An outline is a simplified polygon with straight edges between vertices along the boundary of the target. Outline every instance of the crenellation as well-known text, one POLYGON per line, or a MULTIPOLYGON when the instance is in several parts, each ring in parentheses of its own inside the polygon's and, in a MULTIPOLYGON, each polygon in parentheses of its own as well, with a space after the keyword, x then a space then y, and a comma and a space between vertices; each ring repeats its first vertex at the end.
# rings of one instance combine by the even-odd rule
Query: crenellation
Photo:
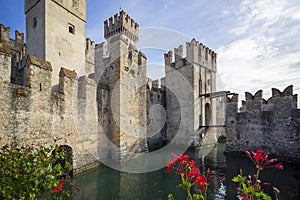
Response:
POLYGON ((183 45, 181 45, 177 48, 174 48, 175 60, 175 62, 179 62, 183 57, 183 45))
POLYGON ((86 38, 85 53, 85 74, 87 75, 91 75, 95 73, 95 42, 90 39, 91 38, 86 38))
POLYGON ((47 91, 50 95, 51 88, 52 68, 51 64, 50 63, 39 58, 33 56, 29 54, 27 57, 26 66, 26 86, 36 91, 47 91))
POLYGON ((192 39, 191 42, 187 42, 186 44, 187 60, 191 63, 197 63, 201 65, 201 66, 205 66, 205 67, 214 71, 216 71, 216 53, 201 43, 197 41, 194 39, 192 39))
POLYGON ((2 43, 6 45, 10 48, 13 53, 19 53, 21 50, 24 44, 24 33, 20 33, 20 32, 16 30, 15 33, 15 39, 11 39, 10 36, 10 27, 6 27, 2 24, 0 24, 0 43, 2 43))
MULTIPOLYGON (((78 90, 77 83, 77 76, 75 72, 62 68, 60 75, 62 80, 61 93, 59 94, 51 92, 51 85, 52 67, 49 62, 33 56, 29 54, 26 60, 26 85, 22 86, 1 81, 0 88, 2 95, 0 95, 0 116, 6 116, 6 118, 0 121, 1 140, 0 145, 8 144, 13 140, 12 136, 16 136, 16 141, 20 144, 32 141, 51 144, 54 137, 65 138, 63 144, 67 144, 73 148, 74 171, 76 171, 87 165, 94 166, 97 162, 90 154, 83 145, 93 145, 98 144, 99 138, 97 138, 97 122, 96 97, 96 85, 93 79, 84 78, 85 96, 86 98, 78 100, 76 95, 78 90), (77 131, 75 122, 82 125, 83 131, 89 138, 82 138, 77 131), (78 118, 73 118, 78 115, 78 118)), ((0 44, 0 73, 4 72, 2 68, 5 64, 1 63, 3 56, 1 48, 4 44, 0 44)), ((6 60, 6 65, 10 65, 9 60, 6 60)))
POLYGON ((170 51, 167 51, 169 52, 164 54, 165 66, 171 67, 171 65, 173 61, 173 53, 170 49, 170 51))
POLYGON ((263 95, 263 91, 261 90, 257 91, 253 96, 250 92, 245 92, 245 95, 246 101, 251 100, 262 100, 263 95))
MULTIPOLYGON (((289 86, 283 91, 273 88, 271 98, 265 101, 262 89, 253 94, 246 92, 246 100, 242 100, 242 107, 238 111, 238 94, 234 94, 230 97, 224 96, 215 98, 216 87, 217 53, 195 39, 187 42, 185 58, 182 44, 164 54, 165 68, 165 77, 159 80, 152 80, 146 77, 147 58, 145 54, 137 49, 136 43, 139 37, 139 24, 123 10, 104 21, 104 37, 106 41, 96 45, 90 38, 85 38, 85 0, 67 1, 55 0, 49 1, 43 0, 25 1, 27 47, 24 43, 24 34, 16 30, 14 40, 10 38, 10 28, 0 24, 0 98, 0 131, 5 134, 5 142, 10 141, 9 134, 20 133, 19 141, 28 141, 33 138, 46 142, 54 136, 61 136, 68 140, 68 145, 74 149, 74 166, 76 170, 97 161, 85 147, 91 147, 101 153, 94 157, 109 156, 122 161, 132 158, 129 152, 145 152, 154 150, 170 142, 180 128, 180 123, 185 120, 180 138, 176 143, 187 142, 193 147, 215 144, 218 137, 224 131, 224 127, 207 129, 210 125, 223 125, 226 113, 225 125, 227 140, 226 150, 243 150, 247 147, 256 148, 262 146, 262 141, 272 141, 277 138, 276 148, 268 144, 263 144, 268 150, 273 148, 275 153, 288 155, 283 146, 292 143, 298 145, 300 114, 297 104, 297 94, 293 94, 293 86, 289 86), (101 139, 108 137, 120 149, 102 153, 106 146, 101 139), (71 69, 59 68, 66 65, 71 69), (57 26, 66 27, 61 29, 56 29, 57 26), (212 129, 219 133, 210 133, 212 129), (227 107, 221 104, 226 101, 227 107), (56 15, 62 16, 59 20, 56 15)), ((291 151, 299 156, 299 151, 292 147, 291 151)))
MULTIPOLYGON (((146 64, 147 58, 145 54, 143 52, 139 51, 138 56, 138 64, 139 66, 144 65, 146 64)), ((146 67, 145 65, 144 67, 146 67)))
POLYGON ((134 19, 131 19, 129 15, 124 12, 124 10, 123 10, 116 14, 115 13, 114 17, 110 17, 109 19, 104 21, 104 35, 105 39, 107 39, 114 36, 115 35, 122 33, 129 37, 132 41, 137 42, 138 38, 139 30, 139 26, 135 21, 134 19))
POLYGON ((0 43, 0 82, 10 82, 11 76, 11 53, 9 49, 6 45, 0 43))
POLYGON ((234 103, 238 103, 239 97, 239 95, 237 94, 233 94, 233 96, 231 98, 227 96, 226 101, 228 103, 232 103, 230 102, 234 103))
POLYGON ((10 27, 6 27, 2 24, 0 24, 0 43, 9 44, 10 38, 10 27))
POLYGON ((77 73, 75 72, 62 67, 59 74, 59 93, 66 95, 73 95, 73 90, 75 82, 77 79, 77 73))
POLYGON ((299 146, 299 132, 300 130, 296 121, 300 121, 300 115, 297 115, 300 109, 297 109, 297 95, 293 95, 293 86, 291 85, 286 88, 283 92, 275 88, 272 88, 272 96, 267 101, 262 98, 262 90, 260 90, 253 95, 246 91, 246 101, 242 101, 242 112, 235 112, 232 108, 232 104, 229 102, 227 103, 226 112, 227 113, 225 122, 226 126, 226 136, 234 136, 226 144, 226 151, 235 151, 242 152, 248 150, 252 151, 263 148, 267 150, 272 154, 277 155, 283 158, 287 159, 291 158, 299 160, 300 150, 297 146, 299 146), (285 148, 288 144, 289 148, 285 148))
POLYGON ((15 32, 15 41, 18 42, 22 43, 23 45, 24 41, 24 33, 20 33, 17 29, 15 32))
POLYGON ((298 94, 294 94, 293 97, 293 105, 294 103, 293 108, 293 109, 297 109, 298 103, 298 94))
POLYGON ((90 39, 91 38, 86 38, 86 52, 88 52, 92 51, 95 47, 95 42, 90 39))

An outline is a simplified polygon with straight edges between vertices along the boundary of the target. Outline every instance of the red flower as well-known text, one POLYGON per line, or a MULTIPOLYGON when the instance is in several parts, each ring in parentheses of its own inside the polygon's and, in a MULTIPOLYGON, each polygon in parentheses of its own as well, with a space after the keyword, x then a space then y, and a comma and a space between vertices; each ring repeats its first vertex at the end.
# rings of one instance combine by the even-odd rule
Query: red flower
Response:
POLYGON ((52 191, 52 193, 56 194, 60 192, 62 192, 63 195, 63 186, 64 182, 62 182, 58 184, 52 191))
POLYGON ((258 150, 255 152, 251 152, 252 154, 251 156, 250 152, 246 151, 246 154, 256 166, 257 169, 262 170, 264 168, 270 168, 283 169, 283 166, 280 164, 273 164, 278 161, 276 160, 278 159, 268 159, 268 154, 266 153, 262 150, 258 150))
POLYGON ((57 187, 56 189, 61 190, 63 187, 64 182, 61 182, 57 187))
POLYGON ((53 189, 52 193, 56 194, 60 191, 59 190, 55 189, 53 189))
POLYGON ((199 175, 201 176, 196 177, 196 179, 194 181, 195 184, 197 184, 198 188, 202 190, 205 190, 207 185, 206 178, 206 177, 199 175))
POLYGON ((261 162, 259 161, 264 161, 268 160, 268 154, 267 154, 262 150, 257 150, 256 152, 252 152, 253 156, 254 159, 256 163, 261 162))
POLYGON ((186 166, 188 163, 188 157, 187 155, 183 155, 181 154, 178 156, 175 154, 172 155, 174 156, 173 160, 168 160, 167 165, 168 165, 165 171, 167 172, 165 173, 169 173, 173 168, 175 171, 175 173, 180 174, 185 174, 186 166))
POLYGON ((189 173, 188 172, 188 176, 189 180, 190 180, 199 176, 200 174, 199 169, 193 165, 190 164, 191 169, 189 173))
POLYGON ((244 200, 249 200, 246 195, 241 195, 241 199, 244 200))

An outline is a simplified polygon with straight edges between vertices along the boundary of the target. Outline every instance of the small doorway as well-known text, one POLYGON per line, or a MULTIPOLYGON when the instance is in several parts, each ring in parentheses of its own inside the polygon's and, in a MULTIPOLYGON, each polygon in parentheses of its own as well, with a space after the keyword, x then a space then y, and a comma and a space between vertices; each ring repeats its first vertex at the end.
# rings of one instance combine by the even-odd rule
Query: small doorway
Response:
MULTIPOLYGON (((66 176, 70 176, 72 179, 73 175, 73 152, 71 147, 67 145, 62 145, 58 148, 57 152, 59 153, 63 151, 65 154, 65 158, 63 159, 57 159, 53 166, 60 164, 63 169, 65 170, 66 174, 66 176), (67 167, 67 162, 72 168, 70 171, 67 167)), ((54 149, 53 154, 55 151, 54 149)), ((64 178, 63 176, 62 178, 64 178)))

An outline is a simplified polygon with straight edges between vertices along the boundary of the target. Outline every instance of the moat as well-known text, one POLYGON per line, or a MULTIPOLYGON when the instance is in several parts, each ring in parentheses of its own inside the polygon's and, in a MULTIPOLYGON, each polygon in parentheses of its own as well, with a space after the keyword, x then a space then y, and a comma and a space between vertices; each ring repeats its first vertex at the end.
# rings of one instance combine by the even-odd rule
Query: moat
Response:
MULTIPOLYGON (((166 174, 163 169, 149 173, 139 174, 131 174, 117 171, 105 166, 101 166, 75 176, 75 180, 78 184, 81 190, 75 199, 115 200, 121 199, 122 200, 166 200, 168 193, 173 193, 176 199, 185 199, 185 193, 175 187, 180 183, 178 177, 173 174, 166 174)), ((191 159, 195 159, 198 167, 202 171, 208 168, 215 170, 219 177, 225 177, 225 180, 216 182, 210 185, 208 199, 236 199, 236 184, 231 182, 231 178, 237 174, 242 167, 244 174, 252 174, 255 170, 253 165, 248 158, 225 154, 223 153, 225 148, 225 143, 221 142, 202 160, 199 151, 191 151, 187 152, 191 159)), ((262 180, 271 183, 275 186, 280 189, 282 199, 287 200, 300 199, 300 164, 284 164, 284 170, 268 169, 264 170, 262 174, 262 180)), ((270 194, 273 192, 266 190, 270 194)))

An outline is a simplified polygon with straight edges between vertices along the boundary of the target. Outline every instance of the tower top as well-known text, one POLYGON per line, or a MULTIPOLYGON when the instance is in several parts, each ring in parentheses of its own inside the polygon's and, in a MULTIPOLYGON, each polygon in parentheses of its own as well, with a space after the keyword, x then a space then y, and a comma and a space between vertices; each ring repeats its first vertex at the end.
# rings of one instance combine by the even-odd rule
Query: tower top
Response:
POLYGON ((126 14, 124 10, 119 11, 121 12, 115 14, 114 17, 110 17, 109 19, 104 21, 104 35, 105 39, 107 39, 115 35, 122 33, 126 35, 128 37, 135 42, 137 42, 139 34, 139 25, 127 14, 126 14))

